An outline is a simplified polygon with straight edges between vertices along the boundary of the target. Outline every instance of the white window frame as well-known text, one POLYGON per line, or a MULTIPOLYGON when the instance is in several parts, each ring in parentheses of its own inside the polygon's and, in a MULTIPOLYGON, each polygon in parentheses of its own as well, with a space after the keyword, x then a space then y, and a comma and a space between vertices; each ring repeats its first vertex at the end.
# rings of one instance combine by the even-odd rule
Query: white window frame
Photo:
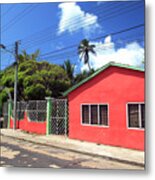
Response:
POLYGON ((107 103, 83 103, 81 104, 80 105, 80 117, 81 121, 80 119, 81 123, 82 126, 99 127, 102 128, 104 127, 105 128, 109 128, 110 124, 109 115, 109 104, 107 103), (108 110, 107 114, 108 118, 107 116, 108 120, 108 125, 99 125, 99 106, 102 105, 107 105, 107 112, 108 110), (91 105, 97 105, 98 113, 98 124, 91 124, 91 105), (84 105, 88 105, 89 109, 89 124, 83 123, 82 120, 82 106, 84 105))
POLYGON ((143 129, 142 125, 141 114, 141 109, 140 111, 141 107, 140 109, 141 106, 139 105, 144 104, 145 106, 145 102, 128 102, 126 105, 126 117, 127 123, 126 121, 127 127, 127 129, 144 131, 145 130, 145 126, 143 129), (128 110, 128 105, 130 104, 138 104, 138 108, 139 118, 139 123, 140 127, 129 127, 129 123, 128 110))

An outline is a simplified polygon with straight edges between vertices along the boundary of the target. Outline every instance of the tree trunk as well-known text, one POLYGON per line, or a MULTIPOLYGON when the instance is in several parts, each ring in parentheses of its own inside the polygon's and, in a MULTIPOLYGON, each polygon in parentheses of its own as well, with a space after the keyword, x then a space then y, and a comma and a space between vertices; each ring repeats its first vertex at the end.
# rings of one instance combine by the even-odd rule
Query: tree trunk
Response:
POLYGON ((89 73, 91 70, 90 64, 88 59, 88 62, 87 65, 88 63, 89 73))

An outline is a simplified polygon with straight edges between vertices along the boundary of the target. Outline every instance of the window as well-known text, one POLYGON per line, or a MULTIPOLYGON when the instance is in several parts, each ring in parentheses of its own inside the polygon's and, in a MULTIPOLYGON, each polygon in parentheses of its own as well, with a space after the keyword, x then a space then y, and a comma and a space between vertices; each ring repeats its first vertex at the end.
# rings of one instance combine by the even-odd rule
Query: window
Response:
POLYGON ((97 104, 91 104, 89 105, 82 105, 82 123, 84 124, 99 125, 103 125, 107 126, 108 124, 108 107, 107 105, 97 104))
POLYGON ((89 124, 89 106, 88 105, 84 105, 83 107, 82 105, 82 123, 87 124, 89 124))
POLYGON ((143 104, 141 104, 141 114, 142 128, 146 127, 145 126, 145 105, 143 104))
POLYGON ((145 126, 145 104, 128 104, 128 121, 129 127, 136 128, 144 128, 145 126))
POLYGON ((98 109, 97 105, 93 105, 89 106, 91 107, 91 124, 98 124, 98 109))
POLYGON ((100 119, 99 124, 102 125, 108 125, 108 109, 107 105, 101 105, 99 106, 100 110, 99 113, 100 111, 100 119))

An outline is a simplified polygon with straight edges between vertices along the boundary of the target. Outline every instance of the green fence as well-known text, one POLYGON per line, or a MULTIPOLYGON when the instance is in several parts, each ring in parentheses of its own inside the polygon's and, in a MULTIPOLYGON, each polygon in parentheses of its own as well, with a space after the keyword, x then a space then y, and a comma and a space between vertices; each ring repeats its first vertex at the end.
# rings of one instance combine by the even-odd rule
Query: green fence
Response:
MULTIPOLYGON (((46 98, 46 100, 36 100, 25 102, 26 101, 17 102, 17 120, 21 120, 24 119, 24 115, 26 111, 26 113, 29 121, 39 122, 43 122, 46 121, 46 133, 47 135, 51 134, 60 135, 68 135, 68 110, 67 99, 56 99, 52 98, 48 97, 50 98, 46 98)), ((11 116, 14 120, 13 102, 9 101, 5 103, 3 107, 3 115, 5 120, 3 120, 7 123, 7 127, 10 128, 10 124, 11 116)))

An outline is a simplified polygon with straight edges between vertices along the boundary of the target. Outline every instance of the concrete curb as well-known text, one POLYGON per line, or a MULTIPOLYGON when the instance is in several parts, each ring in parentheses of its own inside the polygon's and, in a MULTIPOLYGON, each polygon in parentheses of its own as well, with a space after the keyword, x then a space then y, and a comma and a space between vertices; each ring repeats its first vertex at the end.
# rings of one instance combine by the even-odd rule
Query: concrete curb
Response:
POLYGON ((55 148, 59 148, 60 149, 65 150, 76 153, 81 153, 81 154, 90 156, 95 157, 93 156, 97 157, 102 158, 104 159, 113 161, 127 164, 141 167, 145 168, 145 164, 143 163, 141 163, 133 161, 126 160, 118 158, 111 157, 106 155, 101 155, 93 153, 80 151, 81 150, 76 150, 68 147, 68 148, 56 145, 54 145, 50 143, 46 142, 47 143, 35 141, 21 137, 12 136, 0 133, 1 136, 7 136, 5 137, 15 138, 19 140, 23 140, 28 142, 33 143, 40 145, 43 145, 55 148))

